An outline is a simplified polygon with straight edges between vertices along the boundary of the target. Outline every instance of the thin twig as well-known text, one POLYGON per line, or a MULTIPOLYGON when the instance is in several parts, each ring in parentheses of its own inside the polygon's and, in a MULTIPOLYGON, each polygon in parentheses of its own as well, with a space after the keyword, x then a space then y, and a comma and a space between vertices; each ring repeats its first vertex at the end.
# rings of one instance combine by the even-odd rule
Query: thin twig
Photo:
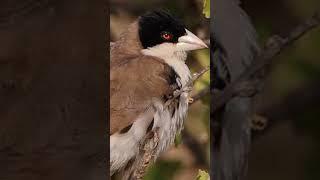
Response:
POLYGON ((167 101, 166 102, 164 106, 166 107, 170 105, 172 102, 173 101, 179 97, 182 93, 186 91, 187 88, 187 91, 191 91, 191 88, 188 87, 192 87, 192 86, 194 83, 196 81, 205 73, 208 71, 209 71, 210 67, 208 67, 210 66, 206 67, 200 71, 196 73, 194 73, 190 81, 187 82, 185 86, 181 88, 176 90, 175 92, 174 90, 173 96, 167 101))
POLYGON ((201 90, 196 94, 192 96, 193 101, 189 104, 194 104, 195 102, 199 100, 203 97, 209 94, 210 92, 210 87, 207 87, 201 90))
POLYGON ((188 84, 192 84, 197 80, 205 73, 208 71, 209 71, 210 67, 208 66, 206 67, 199 72, 193 74, 192 80, 193 81, 188 84))

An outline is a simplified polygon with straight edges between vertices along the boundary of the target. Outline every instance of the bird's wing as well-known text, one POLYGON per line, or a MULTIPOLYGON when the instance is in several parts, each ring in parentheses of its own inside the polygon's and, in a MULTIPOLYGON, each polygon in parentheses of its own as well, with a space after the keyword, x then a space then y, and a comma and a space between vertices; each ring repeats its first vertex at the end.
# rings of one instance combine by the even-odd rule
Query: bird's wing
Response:
POLYGON ((153 100, 161 100, 166 95, 171 93, 169 79, 170 78, 171 68, 159 59, 153 57, 140 55, 142 56, 127 58, 122 58, 119 56, 116 58, 111 58, 110 87, 110 112, 111 116, 110 127, 110 134, 117 132, 131 125, 135 119, 149 108, 152 104, 153 100))

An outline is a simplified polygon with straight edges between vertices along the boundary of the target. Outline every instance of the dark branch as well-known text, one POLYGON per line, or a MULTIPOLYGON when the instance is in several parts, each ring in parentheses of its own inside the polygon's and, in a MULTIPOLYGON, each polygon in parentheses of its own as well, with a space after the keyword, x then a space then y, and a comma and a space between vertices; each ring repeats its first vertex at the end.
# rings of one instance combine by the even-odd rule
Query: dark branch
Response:
MULTIPOLYGON (((248 87, 251 91, 253 87, 259 85, 255 83, 257 83, 257 79, 263 79, 266 75, 261 76, 260 72, 266 68, 272 63, 272 59, 276 56, 286 48, 292 44, 301 37, 316 27, 320 24, 320 16, 318 11, 315 15, 308 19, 303 23, 295 28, 294 30, 289 33, 287 37, 283 38, 276 36, 271 37, 267 42, 264 49, 258 58, 253 62, 256 62, 250 66, 238 79, 226 86, 226 87, 221 94, 214 98, 214 100, 212 103, 212 109, 213 113, 220 109, 222 107, 233 97, 242 93, 246 88, 239 88, 245 83, 252 86, 252 87, 248 87)), ((248 93, 252 96, 258 92, 258 90, 253 93, 248 93)), ((263 83, 262 81, 258 83, 263 83)))

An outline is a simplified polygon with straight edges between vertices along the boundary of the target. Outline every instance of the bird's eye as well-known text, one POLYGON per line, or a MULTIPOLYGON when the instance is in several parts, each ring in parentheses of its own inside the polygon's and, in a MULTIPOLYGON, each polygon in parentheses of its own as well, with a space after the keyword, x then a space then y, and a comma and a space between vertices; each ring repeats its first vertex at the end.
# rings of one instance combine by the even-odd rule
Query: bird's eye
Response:
POLYGON ((163 32, 161 35, 162 38, 167 41, 171 40, 173 36, 171 33, 167 32, 163 32))

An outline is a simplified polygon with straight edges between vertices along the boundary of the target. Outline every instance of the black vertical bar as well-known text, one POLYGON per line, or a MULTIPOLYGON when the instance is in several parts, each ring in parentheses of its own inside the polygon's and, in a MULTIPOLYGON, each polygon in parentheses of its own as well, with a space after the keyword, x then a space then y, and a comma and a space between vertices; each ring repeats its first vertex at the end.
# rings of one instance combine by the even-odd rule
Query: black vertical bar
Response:
POLYGON ((10 1, 0 1, 0 154, 0 179, 7 180, 25 179, 36 180, 60 180, 69 179, 86 180, 90 179, 101 180, 107 179, 106 166, 107 134, 106 99, 108 82, 106 78, 106 55, 108 51, 106 43, 107 35, 107 16, 105 10, 106 2, 99 0, 14 0, 10 1))

